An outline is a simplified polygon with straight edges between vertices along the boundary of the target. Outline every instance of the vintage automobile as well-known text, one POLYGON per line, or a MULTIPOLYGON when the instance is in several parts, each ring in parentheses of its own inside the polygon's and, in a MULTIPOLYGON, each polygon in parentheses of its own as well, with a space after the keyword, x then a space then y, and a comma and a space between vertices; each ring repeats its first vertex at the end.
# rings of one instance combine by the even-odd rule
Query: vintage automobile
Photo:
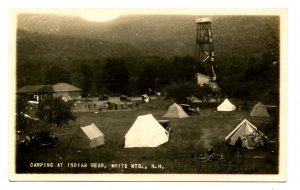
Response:
POLYGON ((108 94, 107 96, 106 94, 101 96, 97 99, 100 101, 108 101, 109 99, 108 94))
POLYGON ((131 101, 131 100, 128 96, 124 95, 121 95, 120 98, 121 101, 131 101))
POLYGON ((58 146, 58 138, 52 131, 46 130, 40 130, 42 131, 37 131, 33 133, 27 134, 25 135, 24 133, 22 136, 18 130, 18 144, 19 148, 24 149, 31 150, 29 149, 34 150, 45 147, 54 147, 58 146))
POLYGON ((192 115, 193 113, 192 107, 190 105, 186 104, 179 104, 188 115, 192 115))

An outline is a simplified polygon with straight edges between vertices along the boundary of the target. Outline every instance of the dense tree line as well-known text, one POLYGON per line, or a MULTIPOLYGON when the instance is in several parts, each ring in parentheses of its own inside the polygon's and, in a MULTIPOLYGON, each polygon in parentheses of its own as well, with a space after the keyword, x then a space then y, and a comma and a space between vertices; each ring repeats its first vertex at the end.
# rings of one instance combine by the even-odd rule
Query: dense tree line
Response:
POLYGON ((26 85, 39 84, 54 84, 58 82, 66 82, 75 85, 82 89, 85 95, 94 96, 105 93, 108 94, 123 94, 134 95, 148 92, 149 88, 155 91, 162 91, 164 87, 175 82, 195 81, 195 73, 204 71, 203 67, 192 57, 188 56, 184 57, 176 57, 173 59, 166 59, 159 57, 127 58, 113 58, 94 60, 78 60, 62 64, 44 64, 39 64, 38 68, 26 63, 22 63, 18 64, 17 72, 18 84, 19 87, 26 85))
MULTIPOLYGON (((199 72, 210 75, 210 65, 202 65, 189 55, 184 57, 176 57, 169 59, 158 57, 152 57, 130 58, 131 57, 101 59, 97 60, 76 60, 68 63, 51 65, 47 64, 27 63, 18 64, 17 70, 18 86, 37 84, 54 84, 58 82, 66 82, 74 85, 82 89, 85 96, 98 96, 102 94, 115 95, 126 94, 132 96, 148 93, 150 88, 152 92, 159 91, 164 91, 171 85, 189 82, 195 83, 195 73, 199 72)), ((258 100, 268 102, 278 103, 279 99, 279 59, 274 52, 274 48, 269 50, 259 56, 254 56, 242 59, 235 57, 219 60, 216 68, 218 85, 222 88, 221 95, 224 96, 235 97, 244 99, 246 104, 248 100, 258 100)))

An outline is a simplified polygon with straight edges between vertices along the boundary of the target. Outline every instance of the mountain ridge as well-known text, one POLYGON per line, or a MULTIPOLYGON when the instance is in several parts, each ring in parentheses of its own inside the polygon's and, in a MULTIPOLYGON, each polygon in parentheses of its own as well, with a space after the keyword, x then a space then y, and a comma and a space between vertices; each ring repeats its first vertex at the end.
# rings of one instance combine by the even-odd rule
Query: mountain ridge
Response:
MULTIPOLYGON (((36 36, 32 35, 22 36, 23 32, 18 34, 19 42, 24 38, 29 37, 33 39, 40 36, 47 38, 47 35, 55 35, 58 39, 50 38, 57 43, 57 51, 63 48, 63 43, 59 42, 73 36, 74 44, 80 45, 78 48, 73 48, 74 60, 79 57, 86 58, 92 57, 83 55, 88 53, 97 51, 89 48, 80 56, 76 51, 84 51, 80 46, 86 47, 85 40, 78 39, 86 39, 87 43, 94 43, 90 41, 95 40, 94 44, 100 44, 91 47, 98 49, 102 52, 106 49, 105 53, 95 53, 95 58, 99 57, 126 56, 126 45, 132 52, 127 56, 157 56, 166 57, 194 55, 196 34, 196 29, 195 16, 169 15, 138 15, 122 16, 107 22, 95 22, 87 21, 78 16, 37 15, 18 15, 18 29, 33 33, 37 32, 36 36)), ((213 17, 212 28, 215 49, 216 59, 225 57, 236 56, 247 56, 259 54, 271 43, 273 43, 266 25, 270 25, 276 33, 279 33, 279 21, 278 17, 257 16, 220 16, 213 17)), ((23 41, 20 46, 32 46, 29 39, 23 41)), ((39 48, 41 54, 47 54, 48 49, 39 48)), ((40 39, 39 43, 50 43, 45 40, 40 39)))

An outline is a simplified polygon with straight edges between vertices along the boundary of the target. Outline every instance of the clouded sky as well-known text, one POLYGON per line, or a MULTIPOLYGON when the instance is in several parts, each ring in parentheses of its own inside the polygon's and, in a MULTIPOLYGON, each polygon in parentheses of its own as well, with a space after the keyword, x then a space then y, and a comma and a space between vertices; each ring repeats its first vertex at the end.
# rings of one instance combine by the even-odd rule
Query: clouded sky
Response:
MULTIPOLYGON (((18 9, 17 12, 24 13, 38 13, 66 15, 76 15, 90 21, 94 21, 103 22, 115 19, 116 18, 121 15, 139 15, 143 14, 150 15, 148 14, 165 15, 204 15, 227 14, 251 14, 259 12, 259 9, 251 10, 247 9, 247 11, 240 9, 234 9, 236 10, 228 9, 217 9, 219 10, 213 9, 18 9)), ((268 14, 268 10, 263 10, 263 14, 268 14)))
POLYGON ((121 15, 125 15, 156 14, 177 14, 190 15, 192 14, 197 15, 202 14, 198 11, 200 10, 190 9, 33 9, 27 10, 29 9, 26 9, 22 10, 18 10, 18 12, 25 13, 43 13, 48 14, 69 15, 76 15, 90 21, 96 21, 103 22, 115 19, 116 18, 121 15))

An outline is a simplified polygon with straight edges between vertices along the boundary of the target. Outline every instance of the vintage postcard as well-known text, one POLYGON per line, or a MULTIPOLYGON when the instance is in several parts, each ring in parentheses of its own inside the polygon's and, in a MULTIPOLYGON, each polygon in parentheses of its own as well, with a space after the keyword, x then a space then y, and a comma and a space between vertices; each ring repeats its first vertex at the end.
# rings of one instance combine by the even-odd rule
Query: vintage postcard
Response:
POLYGON ((14 181, 286 181, 287 79, 287 9, 10 9, 10 80, 9 173, 9 180, 14 181))

